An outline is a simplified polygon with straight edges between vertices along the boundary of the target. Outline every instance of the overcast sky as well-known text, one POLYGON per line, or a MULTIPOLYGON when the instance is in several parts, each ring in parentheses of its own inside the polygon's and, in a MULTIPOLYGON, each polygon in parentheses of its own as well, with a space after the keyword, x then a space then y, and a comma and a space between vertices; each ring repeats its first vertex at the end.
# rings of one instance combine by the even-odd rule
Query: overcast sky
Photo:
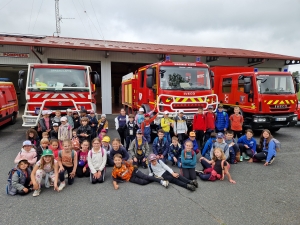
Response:
MULTIPOLYGON (((300 57, 300 0, 180 0, 105 0, 60 0, 60 14, 64 18, 76 18, 74 19, 63 19, 60 36, 121 41, 202 46, 234 48, 238 48, 268 52, 300 57)), ((52 36, 56 29, 55 18, 55 0, 0 0, 0 32, 45 35, 52 36)), ((290 66, 291 71, 300 70, 300 66, 290 66)))

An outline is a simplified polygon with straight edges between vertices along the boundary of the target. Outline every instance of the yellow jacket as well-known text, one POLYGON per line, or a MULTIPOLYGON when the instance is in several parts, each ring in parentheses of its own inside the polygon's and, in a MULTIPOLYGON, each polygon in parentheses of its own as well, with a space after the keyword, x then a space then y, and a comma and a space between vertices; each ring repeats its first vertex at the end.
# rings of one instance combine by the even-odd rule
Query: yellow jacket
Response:
POLYGON ((166 132, 170 132, 170 126, 173 122, 173 120, 169 118, 164 118, 164 116, 161 120, 161 126, 165 133, 166 132))

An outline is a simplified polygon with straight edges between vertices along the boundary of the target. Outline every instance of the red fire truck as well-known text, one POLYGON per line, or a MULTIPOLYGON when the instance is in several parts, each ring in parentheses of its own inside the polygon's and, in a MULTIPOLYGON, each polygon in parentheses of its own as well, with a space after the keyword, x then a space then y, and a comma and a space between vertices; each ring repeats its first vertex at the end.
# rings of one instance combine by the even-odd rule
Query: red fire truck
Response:
POLYGON ((33 127, 37 126, 38 120, 40 118, 42 110, 60 110, 64 114, 67 108, 78 111, 85 108, 88 112, 91 110, 96 110, 96 99, 95 101, 96 87, 100 82, 100 75, 96 72, 92 72, 90 66, 88 66, 53 64, 29 64, 28 67, 27 77, 25 71, 19 71, 19 76, 18 85, 21 90, 25 90, 25 94, 27 102, 25 106, 24 115, 22 116, 23 120, 23 126, 28 127, 33 127))
POLYGON ((185 112, 187 119, 192 119, 199 106, 201 106, 205 109, 211 104, 215 109, 219 101, 217 95, 212 93, 212 89, 214 82, 213 73, 210 71, 209 66, 200 62, 200 57, 197 57, 196 63, 178 62, 172 62, 169 56, 166 56, 166 60, 139 68, 133 75, 133 73, 123 76, 122 83, 122 103, 128 112, 137 111, 141 106, 146 113, 152 110, 156 107, 160 117, 165 110, 169 111, 171 117, 175 116, 181 109, 185 112))
POLYGON ((215 84, 214 93, 218 95, 220 101, 228 111, 229 115, 233 113, 233 107, 237 105, 241 108, 241 112, 244 117, 244 127, 254 129, 269 129, 273 131, 278 131, 281 127, 294 126, 297 122, 297 116, 295 113, 298 101, 296 93, 299 91, 299 83, 298 79, 293 79, 292 74, 286 71, 282 72, 267 71, 265 72, 259 72, 257 69, 248 67, 213 67, 212 70, 215 75, 215 84))

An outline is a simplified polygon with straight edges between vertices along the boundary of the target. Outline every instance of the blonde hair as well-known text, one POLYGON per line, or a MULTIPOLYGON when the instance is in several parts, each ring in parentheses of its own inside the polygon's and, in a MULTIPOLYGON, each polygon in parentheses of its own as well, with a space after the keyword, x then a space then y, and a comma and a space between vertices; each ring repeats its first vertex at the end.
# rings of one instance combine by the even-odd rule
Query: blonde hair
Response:
MULTIPOLYGON (((40 169, 44 169, 44 167, 46 164, 44 160, 44 157, 46 156, 42 156, 40 162, 39 170, 40 169)), ((49 157, 51 157, 51 163, 50 161, 52 171, 54 168, 54 156, 53 155, 49 157)))
POLYGON ((220 148, 215 148, 213 151, 213 155, 212 160, 215 161, 219 159, 215 156, 215 153, 217 150, 220 151, 221 155, 221 160, 226 160, 226 157, 222 149, 220 148))
POLYGON ((46 138, 42 138, 40 142, 41 144, 45 143, 49 144, 49 140, 46 138))

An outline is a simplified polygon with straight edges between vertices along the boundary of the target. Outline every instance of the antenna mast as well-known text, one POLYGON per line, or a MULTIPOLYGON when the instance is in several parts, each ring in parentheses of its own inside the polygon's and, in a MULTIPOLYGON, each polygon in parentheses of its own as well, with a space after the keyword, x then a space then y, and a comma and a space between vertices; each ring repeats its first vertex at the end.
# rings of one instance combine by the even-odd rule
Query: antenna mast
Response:
POLYGON ((56 32, 53 33, 53 37, 55 33, 56 35, 57 33, 57 37, 59 37, 61 32, 60 22, 62 22, 62 19, 76 19, 74 18, 61 18, 63 17, 59 15, 59 0, 55 0, 55 9, 56 25, 56 32))

